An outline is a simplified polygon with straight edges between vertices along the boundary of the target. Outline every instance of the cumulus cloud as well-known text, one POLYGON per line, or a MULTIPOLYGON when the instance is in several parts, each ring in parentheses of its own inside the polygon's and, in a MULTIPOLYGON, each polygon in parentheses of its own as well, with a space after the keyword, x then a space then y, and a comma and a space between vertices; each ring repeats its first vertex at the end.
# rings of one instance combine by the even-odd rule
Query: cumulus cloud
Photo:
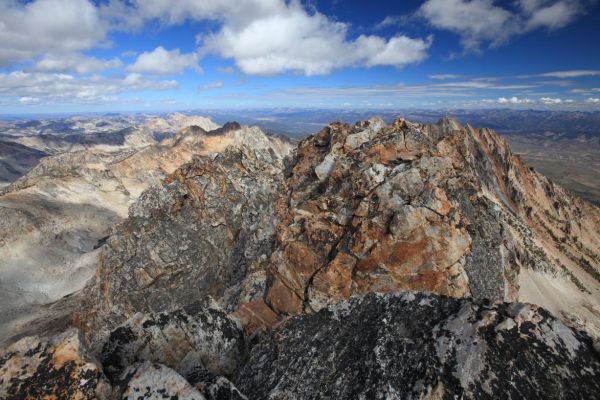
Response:
POLYGON ((99 17, 97 8, 87 0, 36 0, 25 3, 14 0, 2 0, 0 4, 0 66, 18 62, 28 61, 38 56, 48 53, 70 53, 91 48, 104 41, 106 33, 106 26, 99 17))
POLYGON ((431 39, 415 39, 399 35, 386 40, 378 36, 361 35, 355 40, 347 40, 347 24, 332 21, 320 13, 309 15, 296 1, 289 4, 282 4, 274 12, 258 16, 253 20, 240 22, 227 18, 221 30, 215 34, 205 38, 203 42, 204 51, 215 53, 226 58, 232 58, 241 71, 248 74, 266 75, 289 71, 299 72, 308 75, 317 75, 330 73, 334 69, 349 66, 366 66, 389 65, 398 67, 423 60, 431 43, 431 39))
POLYGON ((127 71, 142 73, 150 73, 160 75, 168 75, 181 74, 185 69, 190 68, 194 69, 198 73, 202 73, 202 69, 198 65, 198 55, 194 53, 182 54, 178 48, 170 51, 165 50, 161 45, 150 52, 144 52, 139 55, 134 63, 127 67, 127 71))
POLYGON ((177 87, 177 82, 173 80, 162 80, 148 79, 137 73, 131 73, 123 77, 105 77, 97 75, 81 78, 69 74, 16 71, 9 73, 0 73, 0 97, 17 97, 21 103, 31 101, 26 99, 36 99, 40 101, 73 102, 83 103, 88 102, 103 102, 120 93, 148 90, 157 90, 172 89, 177 87))
POLYGON ((177 24, 187 20, 213 20, 221 25, 216 32, 200 37, 201 55, 211 53, 233 60, 240 71, 248 74, 267 75, 289 71, 310 75, 326 74, 337 68, 352 66, 371 67, 381 65, 400 67, 412 63, 416 63, 426 58, 432 38, 411 38, 400 34, 388 39, 374 35, 363 35, 353 40, 348 38, 348 25, 331 19, 315 11, 310 13, 297 1, 269 0, 207 0, 203 1, 187 0, 133 0, 130 7, 114 0, 102 9, 102 14, 127 20, 119 24, 125 26, 141 26, 145 20, 157 20, 164 24, 177 24))
POLYGON ((122 63, 117 57, 109 60, 100 59, 93 57, 89 57, 75 53, 72 54, 52 55, 47 55, 35 62, 32 69, 35 71, 46 72, 74 72, 80 74, 87 74, 93 72, 118 68, 122 66, 122 63))
POLYGON ((600 98, 594 98, 590 97, 585 100, 585 102, 589 103, 593 103, 595 104, 600 103, 600 98))
POLYGON ((479 51, 482 43, 488 43, 492 46, 498 46, 513 37, 539 28, 556 29, 566 26, 585 10, 580 0, 517 0, 517 7, 503 7, 495 4, 493 0, 427 0, 418 10, 416 15, 425 19, 433 26, 439 29, 452 31, 460 36, 462 44, 466 51, 479 51))
POLYGON ((423 17, 432 25, 437 28, 451 31, 460 34, 464 47, 472 49, 477 47, 482 40, 498 43, 505 39, 506 29, 511 21, 511 13, 503 8, 494 5, 492 0, 427 0, 420 8, 417 14, 423 17))

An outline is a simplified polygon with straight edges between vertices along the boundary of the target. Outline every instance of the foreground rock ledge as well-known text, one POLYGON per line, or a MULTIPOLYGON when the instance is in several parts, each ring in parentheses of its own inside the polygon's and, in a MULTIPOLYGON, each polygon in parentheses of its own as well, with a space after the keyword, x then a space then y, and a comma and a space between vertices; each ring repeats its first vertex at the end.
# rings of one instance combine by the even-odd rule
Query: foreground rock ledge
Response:
POLYGON ((231 351, 222 346, 213 346, 213 352, 191 351, 181 361, 167 350, 183 344, 181 335, 168 333, 181 329, 192 332, 186 324, 197 325, 196 347, 200 346, 204 336, 208 344, 214 338, 231 336, 232 325, 214 310, 192 310, 180 310, 173 313, 134 318, 113 332, 109 340, 115 340, 126 328, 133 333, 135 323, 140 334, 131 336, 130 345, 124 347, 122 340, 106 347, 103 369, 111 376, 112 388, 99 365, 91 358, 76 331, 72 330, 47 340, 31 337, 25 338, 0 352, 0 399, 48 398, 53 399, 167 398, 190 399, 450 399, 594 399, 600 392, 600 359, 587 335, 567 327, 543 309, 529 304, 515 303, 495 304, 423 293, 407 292, 402 294, 371 294, 346 300, 315 313, 289 319, 250 348, 251 341, 243 341, 250 356, 239 359, 241 370, 227 369, 230 380, 210 370, 222 370, 222 361, 231 351), (161 337, 153 334, 157 326, 147 321, 159 321, 161 337), (119 376, 115 375, 114 362, 118 358, 119 376))
POLYGON ((544 310, 532 305, 517 303, 494 305, 420 293, 407 293, 399 295, 370 295, 345 301, 312 315, 289 320, 271 336, 253 349, 251 357, 237 381, 237 388, 251 399, 561 399, 598 398, 600 391, 600 361, 588 337, 567 327, 544 310))

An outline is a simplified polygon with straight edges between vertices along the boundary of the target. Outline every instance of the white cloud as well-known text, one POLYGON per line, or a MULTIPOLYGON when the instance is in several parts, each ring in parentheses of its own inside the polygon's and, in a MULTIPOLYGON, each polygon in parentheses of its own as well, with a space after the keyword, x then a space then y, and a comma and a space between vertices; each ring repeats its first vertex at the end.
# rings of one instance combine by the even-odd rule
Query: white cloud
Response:
POLYGON ((181 74, 187 68, 192 68, 198 73, 202 73, 201 69, 198 65, 198 55, 194 53, 185 54, 181 54, 179 49, 175 49, 170 51, 165 50, 161 45, 151 52, 144 52, 138 56, 135 62, 127 67, 127 71, 142 73, 150 73, 160 75, 168 75, 181 74))
POLYGON ((436 74, 427 76, 431 79, 445 80, 450 79, 456 79, 463 78, 463 75, 451 74, 436 74))
POLYGON ((157 90, 172 89, 177 87, 177 82, 173 80, 157 80, 144 78, 141 74, 131 73, 124 77, 105 77, 97 75, 81 78, 68 74, 14 71, 10 73, 0 73, 0 98, 13 97, 19 98, 20 103, 33 101, 29 99, 39 99, 39 102, 74 102, 78 103, 95 102, 104 102, 115 98, 119 93, 149 90, 157 90))
POLYGON ((117 58, 115 58, 108 60, 99 59, 94 57, 89 57, 75 53, 70 54, 54 55, 47 55, 33 64, 33 70, 43 72, 75 72, 79 74, 85 74, 93 72, 118 68, 122 66, 122 62, 117 58))
POLYGON ((570 78, 588 76, 600 76, 600 70, 568 70, 564 71, 558 71, 540 74, 535 76, 553 77, 560 78, 570 78))
POLYGON ((464 46, 468 49, 476 49, 481 41, 489 41, 495 43, 499 43, 506 39, 506 35, 511 21, 511 13, 503 8, 494 5, 492 0, 427 0, 419 9, 418 14, 428 20, 430 24, 437 28, 452 31, 460 35, 464 46))
POLYGON ((514 96, 509 98, 501 97, 496 101, 500 104, 505 104, 509 103, 512 104, 522 104, 533 103, 534 101, 530 99, 526 98, 519 98, 514 96))
POLYGON ((200 86, 198 89, 198 91, 206 91, 208 90, 221 88, 225 85, 224 84, 222 81, 218 81, 218 80, 200 86))
POLYGON ((389 15, 391 16, 386 16, 381 22, 377 24, 375 28, 378 29, 382 29, 390 27, 399 25, 403 25, 409 22, 410 18, 411 17, 400 15, 389 15))
POLYGON ((30 97, 24 96, 19 99, 19 102, 22 104, 35 104, 39 103, 39 98, 30 97))
POLYGON ((590 103, 595 103, 593 104, 600 103, 600 98, 594 98, 590 97, 585 100, 585 102, 590 103))
POLYGON ((206 0, 202 1, 190 0, 133 0, 131 8, 115 1, 101 9, 104 15, 126 20, 117 23, 121 26, 139 27, 145 20, 158 20, 164 24, 177 24, 187 20, 212 20, 221 24, 220 29, 214 33, 200 37, 202 55, 213 53, 225 58, 233 59, 237 67, 246 74, 268 75, 289 71, 311 75, 326 74, 335 69, 350 66, 366 66, 385 65, 399 67, 425 59, 432 39, 410 38, 401 34, 386 40, 379 36, 361 36, 355 40, 348 39, 348 25, 341 22, 333 21, 318 12, 307 12, 298 1, 270 0, 206 0))
POLYGON ((104 40, 106 33, 106 27, 99 18, 97 8, 87 0, 35 0, 31 2, 25 3, 14 0, 1 0, 0 5, 0 66, 18 62, 28 61, 38 56, 48 53, 70 53, 95 47, 104 40))
POLYGON ((448 87, 470 89, 479 89, 502 90, 527 89, 536 87, 536 85, 526 85, 518 84, 520 85, 510 84, 498 84, 498 83, 479 80, 474 80, 470 81, 461 81, 457 82, 439 83, 434 86, 441 87, 448 87))
POLYGON ((415 14, 424 18, 433 26, 437 28, 452 31, 460 36, 462 44, 466 51, 479 51, 482 43, 488 43, 492 46, 500 45, 516 35, 522 34, 538 28, 557 29, 566 26, 585 10, 578 0, 519 0, 519 7, 506 8, 495 4, 493 0, 427 0, 415 14))
POLYGON ((581 10, 577 1, 559 1, 555 3, 547 6, 539 6, 531 11, 529 18, 526 22, 526 29, 534 29, 540 27, 545 27, 551 29, 556 29, 564 27, 574 20, 574 19, 581 10))
POLYGON ((540 101, 546 104, 559 104, 563 103, 563 100, 560 98, 556 98, 544 97, 540 99, 540 101))

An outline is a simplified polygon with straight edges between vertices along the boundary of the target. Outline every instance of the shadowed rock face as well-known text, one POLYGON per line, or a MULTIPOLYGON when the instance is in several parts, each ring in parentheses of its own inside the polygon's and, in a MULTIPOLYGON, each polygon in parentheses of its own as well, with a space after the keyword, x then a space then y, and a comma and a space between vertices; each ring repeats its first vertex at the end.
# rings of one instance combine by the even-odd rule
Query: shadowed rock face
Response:
POLYGON ((251 357, 237 381, 237 388, 251 399, 391 399, 465 399, 530 398, 575 399, 596 397, 600 388, 600 361, 587 336, 573 331, 536 306, 516 303, 491 306, 487 304, 419 293, 407 293, 400 295, 370 295, 345 301, 309 316, 293 318, 285 323, 276 332, 253 349, 251 357))
POLYGON ((275 399, 390 399, 494 399, 498 398, 559 399, 596 398, 599 390, 600 358, 587 334, 570 329, 538 306, 519 303, 492 304, 423 293, 407 292, 401 294, 372 294, 343 301, 310 315, 293 317, 257 340, 246 341, 233 321, 220 310, 208 304, 200 304, 170 313, 136 315, 109 335, 101 359, 108 381, 74 330, 45 340, 29 336, 0 352, 0 397, 8 399, 41 398, 78 399, 147 399, 177 398, 218 400, 275 399))
POLYGON ((24 174, 42 158, 48 155, 41 151, 16 143, 0 140, 0 189, 9 184, 24 174))
POLYGON ((113 331, 103 346, 100 358, 106 374, 113 381, 117 381, 127 367, 137 362, 148 361, 165 365, 183 374, 188 374, 193 370, 201 369, 214 374, 230 376, 236 374, 244 358, 245 346, 243 331, 222 310, 207 304, 197 303, 171 313, 145 314, 138 313, 113 331))
POLYGON ((137 314, 110 333, 99 357, 102 364, 95 361, 77 331, 73 329, 48 339, 33 337, 24 338, 0 352, 0 398, 5 399, 134 399, 169 399, 248 400, 229 379, 235 378, 246 359, 248 348, 242 331, 237 324, 213 303, 207 300, 170 313, 148 314, 137 314))
MULTIPOLYGON (((129 206, 148 188, 161 182, 180 166, 189 162, 196 156, 205 157, 245 143, 252 149, 265 151, 272 150, 274 157, 281 158, 290 151, 290 144, 282 140, 268 137, 257 128, 241 127, 233 123, 228 126, 240 128, 216 133, 206 131, 217 126, 191 118, 201 125, 180 130, 174 137, 157 144, 106 152, 95 149, 84 150, 47 157, 0 195, 0 269, 3 273, 0 283, 0 342, 29 329, 29 322, 34 318, 45 317, 48 313, 45 305, 81 289, 92 276, 102 247, 110 233, 110 227, 127 218, 129 206)), ((152 131, 167 128, 157 121, 152 131)))
POLYGON ((86 291, 85 302, 81 315, 82 326, 94 342, 136 312, 157 312, 174 310, 209 295, 216 299, 226 310, 232 311, 244 304, 261 300, 265 290, 269 257, 273 249, 276 222, 273 218, 275 201, 278 195, 283 164, 273 151, 262 149, 253 150, 243 148, 228 150, 213 157, 198 158, 179 169, 163 183, 145 192, 130 210, 130 218, 115 228, 101 257, 95 280, 86 291))

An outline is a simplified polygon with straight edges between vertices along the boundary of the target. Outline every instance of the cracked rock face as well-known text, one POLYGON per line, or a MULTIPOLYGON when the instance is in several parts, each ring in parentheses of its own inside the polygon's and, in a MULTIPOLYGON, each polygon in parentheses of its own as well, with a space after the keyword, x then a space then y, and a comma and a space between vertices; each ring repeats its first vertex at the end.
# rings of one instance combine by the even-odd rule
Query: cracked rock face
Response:
POLYGON ((565 399, 594 398, 600 391, 600 360, 588 336, 567 327, 544 310, 532 305, 518 303, 491 305, 464 299, 410 292, 398 295, 382 295, 370 294, 362 298, 353 298, 328 307, 313 315, 292 318, 254 348, 251 357, 237 381, 237 386, 248 398, 259 399, 391 399, 451 399, 542 398, 565 399))
MULTIPOLYGON (((199 158, 177 170, 161 184, 146 191, 131 209, 128 220, 114 228, 101 256, 95 280, 89 285, 77 322, 94 344, 101 343, 109 331, 137 312, 173 311, 209 294, 250 331, 275 325, 286 316, 314 312, 353 295, 411 290, 497 301, 526 301, 543 305, 566 322, 600 339, 600 252, 600 210, 572 196, 526 166, 494 132, 462 126, 447 118, 434 125, 414 124, 401 119, 388 126, 377 118, 352 125, 333 123, 300 143, 293 156, 284 160, 282 147, 261 133, 246 129, 243 144, 218 156, 199 158)), ((240 130, 232 124, 217 138, 240 130)))
MULTIPOLYGON (((286 208, 280 207, 277 249, 272 257, 274 280, 267 297, 273 308, 286 315, 315 310, 358 293, 406 290, 425 290, 458 297, 474 294, 496 299, 504 299, 504 284, 515 285, 510 280, 493 276, 494 289, 486 291, 477 280, 469 280, 468 267, 474 255, 481 251, 492 253, 502 239, 498 231, 470 232, 461 200, 476 192, 478 188, 453 162, 452 158, 443 155, 430 137, 417 126, 400 121, 389 127, 376 119, 352 125, 333 124, 300 144, 296 162, 286 183, 289 189, 286 208), (491 237, 488 243, 480 240, 480 236, 491 237)), ((493 218, 487 203, 475 206, 468 200, 470 208, 476 207, 481 218, 493 218)), ((492 267, 503 272, 512 268, 498 258, 492 267)))
POLYGON ((600 252, 600 210, 572 196, 526 166, 517 155, 512 154, 505 141, 488 129, 463 128, 455 120, 443 119, 435 125, 414 124, 401 119, 388 126, 377 118, 352 125, 333 123, 300 143, 285 182, 285 187, 276 209, 279 222, 275 250, 271 258, 271 278, 266 297, 267 304, 280 315, 310 313, 355 294, 409 290, 428 291, 455 297, 471 297, 496 301, 529 301, 549 308, 564 320, 600 339, 600 252))

